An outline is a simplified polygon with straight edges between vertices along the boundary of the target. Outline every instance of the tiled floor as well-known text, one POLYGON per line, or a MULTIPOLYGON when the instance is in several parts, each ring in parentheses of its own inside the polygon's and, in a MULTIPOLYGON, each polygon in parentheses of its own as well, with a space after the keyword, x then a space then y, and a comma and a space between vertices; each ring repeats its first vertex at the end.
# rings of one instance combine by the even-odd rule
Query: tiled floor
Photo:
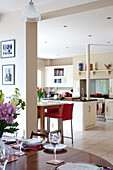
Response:
MULTIPOLYGON (((92 153, 101 157, 105 159, 111 163, 112 165, 113 163, 113 122, 104 122, 98 121, 95 127, 89 130, 82 132, 78 131, 74 131, 74 142, 73 146, 71 143, 71 139, 65 139, 64 143, 68 146, 71 147, 82 150, 88 152, 92 153)), ((70 129, 66 129, 65 127, 65 134, 69 135, 70 131, 70 129)))

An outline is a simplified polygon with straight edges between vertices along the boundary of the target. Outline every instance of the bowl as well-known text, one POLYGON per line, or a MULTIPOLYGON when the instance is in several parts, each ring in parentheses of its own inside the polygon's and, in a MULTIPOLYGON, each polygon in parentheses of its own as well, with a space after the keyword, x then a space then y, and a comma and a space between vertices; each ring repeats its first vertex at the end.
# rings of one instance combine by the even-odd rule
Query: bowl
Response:
POLYGON ((63 97, 57 97, 57 100, 63 100, 65 98, 63 97))
POLYGON ((100 93, 95 93, 94 95, 95 97, 99 97, 103 95, 100 93))

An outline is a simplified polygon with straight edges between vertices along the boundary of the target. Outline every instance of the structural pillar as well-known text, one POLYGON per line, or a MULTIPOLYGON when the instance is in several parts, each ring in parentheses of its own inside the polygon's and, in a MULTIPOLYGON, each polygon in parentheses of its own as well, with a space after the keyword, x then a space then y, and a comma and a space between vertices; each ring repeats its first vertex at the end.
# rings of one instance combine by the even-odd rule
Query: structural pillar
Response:
POLYGON ((87 100, 90 100, 90 44, 87 44, 86 49, 86 58, 87 70, 86 74, 87 86, 87 100))
POLYGON ((31 23, 26 22, 26 137, 29 138, 30 138, 31 131, 37 131, 37 22, 31 23))

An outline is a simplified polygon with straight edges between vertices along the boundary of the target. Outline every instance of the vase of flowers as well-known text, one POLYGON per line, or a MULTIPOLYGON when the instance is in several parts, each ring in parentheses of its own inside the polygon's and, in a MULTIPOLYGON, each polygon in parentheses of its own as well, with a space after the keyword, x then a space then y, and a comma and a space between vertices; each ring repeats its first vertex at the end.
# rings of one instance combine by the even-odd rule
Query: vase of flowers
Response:
POLYGON ((38 87, 37 88, 37 92, 38 102, 40 102, 43 95, 44 95, 45 91, 44 87, 43 89, 38 87))
POLYGON ((0 93, 1 94, 0 96, 1 101, 0 99, 0 136, 1 139, 4 132, 13 133, 17 131, 18 130, 17 126, 19 125, 18 122, 15 121, 15 120, 20 113, 19 112, 20 109, 23 109, 24 111, 25 106, 25 102, 21 99, 18 97, 20 96, 19 89, 17 88, 15 88, 15 94, 11 96, 11 98, 9 102, 8 103, 4 103, 3 99, 1 99, 3 97, 3 93, 0 93))

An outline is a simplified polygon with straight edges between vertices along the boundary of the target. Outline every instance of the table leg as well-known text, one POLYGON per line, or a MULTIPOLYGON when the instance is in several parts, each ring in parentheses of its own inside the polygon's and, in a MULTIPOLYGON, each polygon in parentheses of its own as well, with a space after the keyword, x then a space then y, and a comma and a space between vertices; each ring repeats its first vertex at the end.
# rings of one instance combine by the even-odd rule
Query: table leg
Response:
MULTIPOLYGON (((58 124, 59 128, 58 126, 59 129, 57 129, 61 131, 61 143, 64 143, 63 138, 63 123, 61 119, 58 119, 58 124)), ((59 113, 63 112, 62 111, 62 105, 59 105, 59 113)))
POLYGON ((41 106, 40 111, 41 123, 40 122, 41 133, 44 134, 45 134, 45 114, 43 106, 42 108, 41 106))

